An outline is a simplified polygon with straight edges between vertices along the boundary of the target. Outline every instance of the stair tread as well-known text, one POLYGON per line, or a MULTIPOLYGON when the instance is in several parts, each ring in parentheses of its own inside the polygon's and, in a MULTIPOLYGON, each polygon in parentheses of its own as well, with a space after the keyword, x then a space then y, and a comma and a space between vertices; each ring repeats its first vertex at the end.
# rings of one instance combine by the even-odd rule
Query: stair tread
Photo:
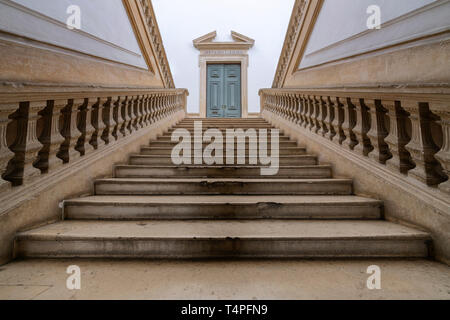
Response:
POLYGON ((182 195, 172 196, 126 196, 102 195, 100 196, 91 196, 73 199, 65 201, 65 204, 88 204, 86 205, 118 204, 122 203, 127 204, 162 204, 166 205, 177 204, 239 204, 269 203, 276 204, 301 204, 328 205, 381 205, 383 201, 359 196, 303 196, 278 196, 230 195, 208 195, 186 196, 182 195))
MULTIPOLYGON (((194 169, 220 169, 229 170, 234 168, 243 169, 265 168, 267 165, 241 165, 183 165, 178 165, 180 166, 174 165, 145 165, 123 164, 119 164, 114 167, 123 168, 125 167, 130 168, 147 168, 164 169, 168 168, 173 169, 171 168, 178 169, 187 169, 185 168, 194 169)), ((314 165, 280 165, 279 168, 282 169, 294 169, 315 168, 331 168, 331 165, 325 164, 316 164, 314 165)))
MULTIPOLYGON (((279 158, 297 159, 298 158, 317 158, 317 156, 316 155, 308 154, 303 154, 301 155, 279 155, 279 158)), ((171 158, 171 155, 156 155, 136 154, 131 154, 130 157, 134 157, 151 158, 171 158)), ((252 158, 259 158, 257 157, 249 157, 252 158)), ((249 158, 248 156, 245 158, 249 158)))
POLYGON ((234 182, 238 183, 243 182, 255 182, 259 183, 263 182, 274 183, 309 183, 313 184, 322 183, 352 183, 352 179, 338 178, 316 179, 269 179, 263 178, 259 179, 255 179, 227 178, 171 178, 166 178, 162 179, 156 178, 106 178, 102 179, 97 179, 96 182, 111 182, 115 183, 119 182, 127 182, 125 183, 134 182, 139 183, 152 182, 156 182, 160 183, 165 182, 180 182, 199 183, 206 182, 211 183, 230 182, 234 182))
POLYGON ((48 225, 32 230, 19 233, 18 237, 22 240, 28 239, 39 240, 80 239, 153 239, 158 238, 171 239, 200 238, 211 239, 239 238, 252 239, 264 238, 271 239, 287 239, 291 238, 312 239, 426 239, 430 237, 428 233, 401 225, 385 221, 291 221, 277 220, 263 221, 230 220, 210 221, 164 221, 144 220, 142 221, 65 221, 48 225))

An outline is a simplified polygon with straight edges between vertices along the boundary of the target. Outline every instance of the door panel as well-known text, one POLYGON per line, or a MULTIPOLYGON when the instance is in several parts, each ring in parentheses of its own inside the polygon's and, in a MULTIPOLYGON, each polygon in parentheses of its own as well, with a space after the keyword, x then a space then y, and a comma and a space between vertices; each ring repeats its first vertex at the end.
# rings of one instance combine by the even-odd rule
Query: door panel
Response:
POLYGON ((241 118, 241 70, 240 65, 228 64, 223 64, 221 65, 208 65, 207 94, 207 117, 216 118, 241 118))
POLYGON ((215 117, 219 118, 223 117, 224 111, 223 107, 224 93, 223 87, 224 87, 224 65, 210 65, 208 67, 207 104, 207 117, 215 117))

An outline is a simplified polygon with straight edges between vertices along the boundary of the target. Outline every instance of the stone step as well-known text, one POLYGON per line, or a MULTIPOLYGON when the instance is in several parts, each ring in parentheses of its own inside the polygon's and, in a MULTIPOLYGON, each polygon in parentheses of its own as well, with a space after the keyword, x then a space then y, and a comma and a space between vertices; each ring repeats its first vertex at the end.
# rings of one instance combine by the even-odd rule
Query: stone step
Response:
POLYGON ((202 123, 211 124, 231 125, 242 124, 261 124, 270 125, 270 123, 262 119, 243 119, 245 120, 239 119, 222 120, 218 119, 196 119, 194 120, 184 120, 180 121, 177 125, 192 125, 196 122, 197 122, 201 121, 202 123))
POLYGON ((158 219, 162 220, 189 219, 380 219, 380 213, 382 205, 381 201, 355 196, 217 196, 94 196, 64 201, 64 219, 90 220, 143 220, 158 219))
MULTIPOLYGON (((249 128, 239 127, 239 126, 235 128, 231 127, 215 127, 213 126, 210 128, 203 126, 202 130, 202 134, 204 134, 206 130, 212 129, 216 129, 220 130, 224 137, 226 134, 226 130, 229 129, 237 129, 241 128, 245 131, 250 128, 255 128, 257 134, 259 134, 259 129, 267 129, 267 133, 269 137, 272 130, 278 130, 280 135, 282 134, 282 130, 275 129, 271 127, 265 128, 256 128, 252 126, 248 127, 249 128)), ((191 133, 193 136, 195 131, 193 127, 191 128, 182 128, 172 127, 165 132, 171 134, 176 130, 179 129, 185 129, 191 133)))
POLYGON ((323 179, 332 177, 331 166, 327 165, 299 166, 279 167, 277 175, 267 176, 261 176, 261 166, 225 166, 215 165, 207 166, 203 165, 195 166, 156 166, 134 165, 116 165, 114 169, 114 176, 117 178, 150 178, 173 177, 219 178, 221 177, 262 178, 266 179, 271 178, 281 178, 312 179, 316 178, 323 179))
MULTIPOLYGON (((171 155, 172 153, 173 147, 152 147, 142 146, 140 153, 143 155, 171 155)), ((288 147, 286 148, 279 149, 279 155, 283 156, 284 155, 302 155, 306 154, 306 148, 302 147, 288 147)), ((238 149, 236 145, 234 149, 223 149, 224 157, 226 157, 227 150, 234 150, 234 154, 237 155, 237 151, 238 149)), ((250 150, 254 150, 258 151, 258 147, 257 146, 251 147, 250 150)), ((249 150, 248 146, 246 146, 246 155, 248 155, 248 150, 249 150)), ((194 147, 191 148, 192 154, 194 153, 194 147)), ((270 155, 270 148, 268 148, 268 152, 270 155)))
MULTIPOLYGON (((267 124, 235 124, 231 125, 207 124, 203 123, 202 125, 202 129, 217 129, 221 130, 232 129, 243 129, 245 130, 253 128, 258 130, 261 129, 266 129, 271 130, 276 129, 272 126, 267 124)), ((195 126, 193 125, 177 125, 170 128, 173 129, 188 129, 189 131, 194 130, 195 126)))
MULTIPOLYGON (((170 141, 172 140, 172 136, 170 135, 161 135, 163 136, 158 136, 156 141, 170 141)), ((290 137, 286 136, 280 136, 279 139, 280 142, 284 142, 285 141, 289 142, 290 141, 295 142, 295 140, 292 140, 290 137)), ((198 139, 202 140, 203 138, 204 137, 195 136, 191 136, 192 141, 194 141, 194 139, 198 139)), ((247 137, 246 139, 247 143, 249 141, 255 142, 259 141, 258 139, 254 140, 255 139, 249 140, 247 137)), ((270 142, 270 136, 268 136, 268 142, 270 142)), ((225 139, 225 135, 224 138, 225 142, 226 141, 225 139)), ((237 139, 234 140, 237 141, 237 139)))
POLYGON ((15 253, 16 257, 37 258, 224 258, 344 258, 406 257, 410 258, 427 257, 430 237, 427 233, 400 225, 384 221, 297 221, 275 220, 227 221, 223 220, 211 221, 144 221, 64 221, 17 234, 15 245, 15 253))
POLYGON ((241 179, 237 178, 231 179, 224 178, 218 179, 199 179, 195 178, 183 179, 170 178, 162 179, 136 178, 112 178, 95 180, 95 195, 200 195, 198 194, 209 195, 348 195, 352 194, 352 179, 276 179, 272 178, 268 179, 241 179))
MULTIPOLYGON (((163 147, 172 148, 179 144, 182 140, 178 142, 165 141, 153 140, 154 141, 150 141, 149 145, 152 147, 163 147)), ((298 146, 296 141, 279 141, 278 144, 280 149, 289 148, 294 148, 298 146)), ((245 144, 248 149, 249 145, 254 147, 255 148, 259 148, 259 142, 257 141, 245 141, 245 144)), ((201 146, 205 147, 211 144, 211 142, 203 142, 201 146)), ((270 148, 272 144, 271 143, 270 138, 267 142, 267 147, 270 148)), ((222 144, 222 145, 225 150, 226 147, 226 142, 225 138, 222 144)), ((235 139, 234 145, 236 146, 237 145, 237 141, 235 139)), ((191 139, 191 143, 193 144, 195 140, 191 139)))
MULTIPOLYGON (((171 156, 157 155, 146 155, 132 154, 129 160, 129 164, 134 165, 173 165, 172 161, 171 156)), ((310 155, 297 155, 293 156, 279 156, 279 162, 281 166, 298 165, 316 165, 318 162, 316 156, 310 155)), ((250 159, 248 156, 244 158, 243 157, 244 163, 250 163, 250 159)), ((235 157, 235 163, 238 164, 238 158, 235 157)), ((256 158, 258 165, 260 159, 256 158)), ((194 163, 194 159, 192 159, 192 163, 194 163)), ((229 165, 223 164, 227 167, 229 165)), ((237 166, 233 164, 232 166, 237 166)))

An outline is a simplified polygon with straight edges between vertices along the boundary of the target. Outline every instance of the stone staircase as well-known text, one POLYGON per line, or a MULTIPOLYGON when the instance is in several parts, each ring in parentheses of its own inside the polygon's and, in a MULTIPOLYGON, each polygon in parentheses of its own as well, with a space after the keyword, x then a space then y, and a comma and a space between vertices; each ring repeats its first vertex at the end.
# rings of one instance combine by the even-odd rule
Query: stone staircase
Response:
MULTIPOLYGON (((204 165, 172 165, 171 151, 175 143, 171 143, 171 133, 178 128, 184 128, 193 133, 194 119, 185 119, 176 126, 142 149, 140 154, 131 155, 127 165, 117 165, 114 169, 114 178, 95 180, 95 195, 66 201, 64 207, 64 221, 20 233, 16 236, 15 251, 17 257, 80 258, 240 258, 293 258, 404 257, 428 257, 430 236, 424 232, 382 220, 383 202, 353 195, 351 179, 333 177, 331 166, 319 164, 317 158, 288 137, 280 134, 280 170, 277 176, 261 176, 259 166, 241 165, 208 166, 204 165)), ((209 128, 241 128, 270 129, 270 125, 262 119, 203 119, 203 132, 209 128)))

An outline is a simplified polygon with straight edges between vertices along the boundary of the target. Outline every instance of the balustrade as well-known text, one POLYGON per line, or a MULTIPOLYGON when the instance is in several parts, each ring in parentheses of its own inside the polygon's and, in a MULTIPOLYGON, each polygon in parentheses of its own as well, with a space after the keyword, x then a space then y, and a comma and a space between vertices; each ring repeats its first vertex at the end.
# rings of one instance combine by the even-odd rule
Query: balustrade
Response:
POLYGON ((290 122, 300 128, 304 128, 353 152, 376 162, 390 170, 406 175, 430 186, 437 186, 443 192, 450 193, 450 103, 447 96, 427 98, 417 98, 417 95, 401 93, 397 97, 395 93, 383 94, 345 91, 345 94, 340 91, 280 89, 264 89, 260 91, 263 112, 269 112, 290 122))
POLYGON ((18 94, 0 93, 0 193, 9 190, 14 186, 26 184, 42 175, 46 174, 75 161, 81 157, 85 157, 121 139, 150 125, 185 109, 187 91, 182 89, 157 89, 153 90, 122 92, 108 92, 100 91, 96 94, 79 92, 73 93, 45 93, 35 94, 27 99, 26 95, 22 98, 18 94))

